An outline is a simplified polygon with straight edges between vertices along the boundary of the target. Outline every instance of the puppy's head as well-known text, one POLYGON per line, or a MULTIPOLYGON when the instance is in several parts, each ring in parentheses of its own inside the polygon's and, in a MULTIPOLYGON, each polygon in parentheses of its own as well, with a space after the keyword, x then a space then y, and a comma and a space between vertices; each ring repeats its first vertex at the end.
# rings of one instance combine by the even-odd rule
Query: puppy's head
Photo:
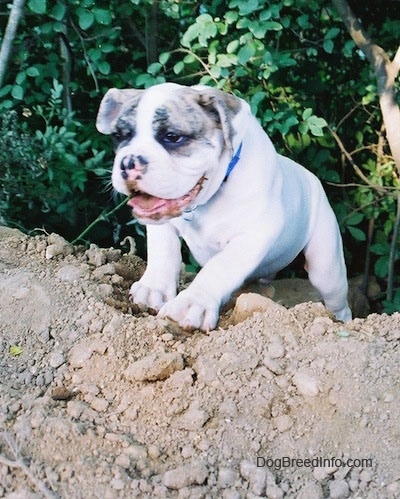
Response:
POLYGON ((238 97, 207 87, 186 87, 170 83, 165 83, 146 90, 123 89, 110 89, 101 102, 96 124, 99 132, 113 135, 116 153, 111 181, 116 190, 130 196, 129 205, 138 219, 146 223, 162 222, 170 218, 179 216, 185 210, 196 204, 203 204, 213 195, 222 183, 228 164, 241 139, 243 123, 249 114, 248 105, 238 97))

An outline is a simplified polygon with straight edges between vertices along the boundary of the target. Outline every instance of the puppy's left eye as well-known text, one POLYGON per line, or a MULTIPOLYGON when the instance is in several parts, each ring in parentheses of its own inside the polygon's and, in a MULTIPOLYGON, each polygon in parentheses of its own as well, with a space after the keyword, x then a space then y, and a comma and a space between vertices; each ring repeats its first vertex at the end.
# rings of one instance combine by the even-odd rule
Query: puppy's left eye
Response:
POLYGON ((176 147, 186 144, 189 139, 189 137, 185 135, 171 132, 168 132, 164 134, 159 139, 162 144, 167 147, 176 147))

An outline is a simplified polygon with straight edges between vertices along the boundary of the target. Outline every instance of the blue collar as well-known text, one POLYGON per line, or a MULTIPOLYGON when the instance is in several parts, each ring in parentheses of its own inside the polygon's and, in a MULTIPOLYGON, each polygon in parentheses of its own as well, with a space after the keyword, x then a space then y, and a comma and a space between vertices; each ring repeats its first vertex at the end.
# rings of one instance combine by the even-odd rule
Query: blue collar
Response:
MULTIPOLYGON (((225 182, 234 168, 237 164, 239 162, 242 148, 242 144, 241 142, 236 152, 232 158, 227 168, 226 174, 224 179, 223 181, 225 182)), ((182 216, 185 221, 192 221, 194 216, 194 212, 197 208, 197 204, 192 206, 194 207, 188 208, 182 212, 182 216)))
POLYGON ((242 148, 242 142, 241 142, 236 152, 232 158, 227 168, 226 174, 224 180, 225 181, 227 180, 230 174, 238 162, 239 162, 242 148))

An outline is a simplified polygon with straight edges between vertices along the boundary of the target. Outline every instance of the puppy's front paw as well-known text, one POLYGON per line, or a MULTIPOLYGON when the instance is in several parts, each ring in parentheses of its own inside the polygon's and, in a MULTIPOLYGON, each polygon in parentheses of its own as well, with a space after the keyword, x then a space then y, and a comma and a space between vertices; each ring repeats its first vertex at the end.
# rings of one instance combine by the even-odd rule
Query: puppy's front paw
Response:
POLYGON ((219 312, 219 304, 203 297, 201 299, 197 296, 191 294, 189 290, 181 291, 178 296, 164 305, 159 312, 158 316, 163 318, 167 317, 177 322, 183 329, 200 329, 207 332, 215 328, 218 320, 219 312))
POLYGON ((176 293, 175 287, 168 286, 168 285, 156 287, 155 286, 151 286, 141 280, 132 284, 129 294, 132 302, 140 307, 149 308, 153 309, 158 312, 163 306, 167 302, 175 297, 176 293))

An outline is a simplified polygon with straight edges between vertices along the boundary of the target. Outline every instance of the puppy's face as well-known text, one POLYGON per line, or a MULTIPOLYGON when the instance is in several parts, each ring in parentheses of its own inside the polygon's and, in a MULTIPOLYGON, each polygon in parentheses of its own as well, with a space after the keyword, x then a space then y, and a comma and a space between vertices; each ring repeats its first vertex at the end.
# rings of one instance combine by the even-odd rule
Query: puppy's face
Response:
POLYGON ((129 205, 138 219, 146 223, 161 222, 180 215, 186 209, 205 200, 215 192, 215 183, 221 183, 233 149, 232 141, 235 135, 235 117, 239 114, 243 104, 241 100, 228 94, 203 87, 184 87, 173 84, 162 84, 144 91, 110 89, 101 102, 96 125, 101 133, 113 134, 116 152, 111 181, 116 190, 130 196, 129 205))

